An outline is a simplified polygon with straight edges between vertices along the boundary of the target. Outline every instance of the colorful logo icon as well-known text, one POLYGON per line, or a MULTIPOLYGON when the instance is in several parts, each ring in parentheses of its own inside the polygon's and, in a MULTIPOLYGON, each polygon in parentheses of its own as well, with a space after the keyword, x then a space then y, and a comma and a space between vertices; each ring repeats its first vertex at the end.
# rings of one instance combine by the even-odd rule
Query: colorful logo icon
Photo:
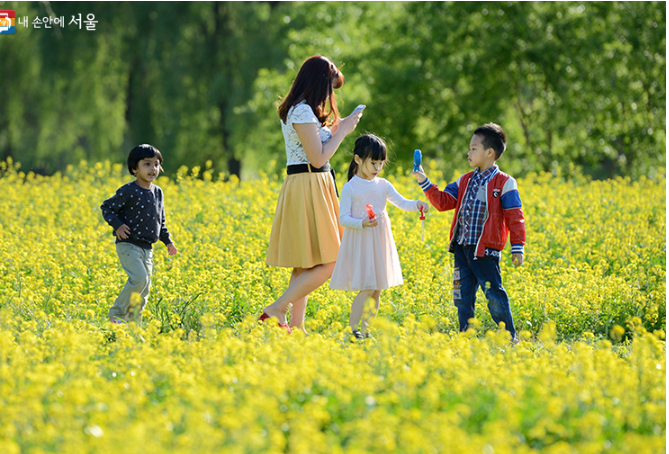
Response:
POLYGON ((0 34, 15 34, 15 12, 12 10, 0 10, 0 34))

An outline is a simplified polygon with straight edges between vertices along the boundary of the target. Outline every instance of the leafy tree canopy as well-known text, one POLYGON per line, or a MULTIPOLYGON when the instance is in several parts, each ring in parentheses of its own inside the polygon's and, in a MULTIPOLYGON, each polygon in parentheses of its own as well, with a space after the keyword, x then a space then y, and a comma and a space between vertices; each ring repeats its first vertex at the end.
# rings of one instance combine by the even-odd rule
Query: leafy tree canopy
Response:
MULTIPOLYGON (((666 23, 664 2, 128 2, 3 2, 1 9, 15 9, 17 17, 64 17, 67 24, 73 14, 95 14, 98 21, 95 32, 69 25, 38 29, 17 24, 15 35, 0 35, 0 100, 0 160, 10 156, 32 170, 50 174, 82 159, 123 161, 129 149, 141 142, 153 143, 164 152, 168 173, 182 166, 213 166, 215 170, 249 177, 260 171, 281 172, 286 159, 275 105, 287 92, 302 61, 314 53, 328 56, 344 71, 346 82, 337 93, 340 110, 346 114, 361 102, 368 106, 356 132, 372 132, 387 139, 398 168, 406 167, 416 147, 448 169, 467 170, 465 153, 474 127, 489 121, 500 123, 508 134, 508 148, 499 165, 516 175, 575 164, 594 177, 654 175, 665 164, 666 72, 666 23)), ((343 167, 350 159, 351 139, 347 140, 332 160, 335 167, 343 167)))

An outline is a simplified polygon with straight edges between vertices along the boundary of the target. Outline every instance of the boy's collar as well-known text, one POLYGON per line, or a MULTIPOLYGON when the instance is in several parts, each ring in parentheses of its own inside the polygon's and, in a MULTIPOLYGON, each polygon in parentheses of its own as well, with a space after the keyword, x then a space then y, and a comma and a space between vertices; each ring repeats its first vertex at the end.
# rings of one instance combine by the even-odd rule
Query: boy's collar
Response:
POLYGON ((491 169, 495 169, 499 167, 497 166, 495 162, 491 167, 489 167, 486 169, 482 171, 483 170, 479 170, 481 169, 477 167, 475 170, 476 173, 478 173, 482 174, 487 172, 491 170, 491 169))
POLYGON ((140 184, 139 183, 137 179, 133 182, 139 187, 146 190, 151 190, 153 186, 153 183, 150 183, 149 187, 147 188, 144 187, 140 184))

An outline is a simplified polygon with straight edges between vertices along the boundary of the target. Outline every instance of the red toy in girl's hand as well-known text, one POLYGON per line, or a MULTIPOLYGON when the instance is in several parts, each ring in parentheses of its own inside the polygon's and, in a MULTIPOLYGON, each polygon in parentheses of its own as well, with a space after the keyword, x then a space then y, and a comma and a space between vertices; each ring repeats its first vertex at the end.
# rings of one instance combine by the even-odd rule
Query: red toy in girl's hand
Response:
POLYGON ((368 213, 370 221, 371 220, 375 219, 375 214, 373 210, 373 208, 371 204, 367 204, 365 208, 367 208, 366 209, 368 213))

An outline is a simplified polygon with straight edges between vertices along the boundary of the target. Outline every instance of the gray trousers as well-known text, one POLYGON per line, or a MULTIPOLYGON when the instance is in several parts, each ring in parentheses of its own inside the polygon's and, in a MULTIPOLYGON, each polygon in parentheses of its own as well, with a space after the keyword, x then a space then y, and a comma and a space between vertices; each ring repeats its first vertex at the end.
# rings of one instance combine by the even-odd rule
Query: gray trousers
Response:
POLYGON ((131 322, 129 321, 141 322, 142 316, 142 312, 147 302, 151 284, 151 279, 153 263, 153 254, 151 249, 144 249, 129 243, 116 243, 116 250, 122 266, 128 276, 128 280, 109 311, 109 315, 110 319, 116 319, 131 322))

